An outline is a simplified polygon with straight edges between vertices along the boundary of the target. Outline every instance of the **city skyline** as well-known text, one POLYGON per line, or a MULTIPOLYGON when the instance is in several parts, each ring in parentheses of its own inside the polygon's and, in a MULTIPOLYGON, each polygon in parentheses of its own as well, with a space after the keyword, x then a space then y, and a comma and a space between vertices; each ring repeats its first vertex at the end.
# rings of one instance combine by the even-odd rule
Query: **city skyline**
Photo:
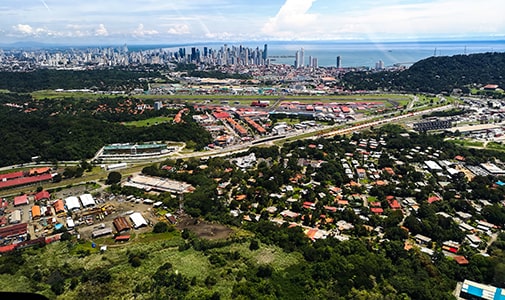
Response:
POLYGON ((220 41, 300 41, 305 40, 378 41, 399 41, 441 39, 505 39, 505 20, 501 16, 499 7, 503 7, 501 0, 485 0, 478 2, 467 0, 389 0, 378 3, 367 0, 347 1, 313 0, 234 1, 230 0, 208 0, 166 1, 152 0, 139 2, 131 0, 99 2, 95 0, 77 3, 65 0, 25 0, 0 4, 0 39, 4 44, 28 41, 59 44, 148 44, 220 41))

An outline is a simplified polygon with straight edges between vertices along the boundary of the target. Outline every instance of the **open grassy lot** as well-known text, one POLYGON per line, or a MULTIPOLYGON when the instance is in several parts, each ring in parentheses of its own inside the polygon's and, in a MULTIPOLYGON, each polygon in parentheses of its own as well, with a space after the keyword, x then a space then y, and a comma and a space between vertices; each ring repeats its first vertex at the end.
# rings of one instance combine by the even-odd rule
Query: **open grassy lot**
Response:
POLYGON ((489 149, 501 151, 505 151, 505 145, 501 143, 495 142, 490 142, 486 144, 486 149, 489 149))
POLYGON ((453 139, 449 139, 448 141, 462 146, 469 147, 483 147, 484 145, 484 143, 480 141, 471 140, 463 139, 457 139, 459 140, 453 139))
MULTIPOLYGON (((258 250, 250 250, 248 241, 227 243, 227 245, 199 252, 193 248, 181 250, 177 246, 184 242, 178 231, 162 234, 141 233, 125 244, 111 244, 107 242, 111 237, 95 240, 97 247, 91 248, 91 241, 81 242, 57 242, 38 249, 26 249, 22 255, 27 262, 13 274, 0 274, 1 291, 36 291, 51 299, 76 299, 89 292, 85 290, 92 287, 86 282, 81 282, 81 274, 91 270, 106 269, 111 276, 111 282, 107 285, 108 291, 102 292, 110 296, 106 299, 131 299, 139 297, 143 299, 151 292, 144 289, 153 283, 153 276, 161 265, 170 263, 174 272, 179 273, 192 281, 188 299, 201 299, 201 295, 217 292, 221 295, 221 299, 231 299, 231 294, 234 284, 242 280, 243 274, 247 274, 251 269, 261 265, 268 265, 276 272, 281 272, 303 260, 300 252, 288 253, 277 247, 261 244, 258 250), (67 279, 65 283, 65 291, 57 297, 51 290, 47 279, 41 280, 36 287, 32 277, 34 273, 45 278, 52 278, 61 274, 71 274, 80 281, 74 289, 68 288, 71 280, 67 279), (139 265, 134 266, 130 261, 133 256, 141 257, 139 265), (106 251, 100 251, 99 247, 104 244, 109 244, 106 251), (213 278, 214 284, 208 284, 208 278, 213 278)), ((96 286, 98 290, 104 287, 96 286)), ((93 291, 90 296, 97 292, 93 291)))
POLYGON ((171 117, 165 117, 161 116, 159 117, 155 117, 143 120, 121 123, 127 126, 142 127, 147 127, 163 123, 170 122, 174 119, 171 117))
MULTIPOLYGON (((397 102, 402 105, 404 105, 413 98, 411 95, 401 94, 385 94, 363 95, 325 95, 321 96, 293 95, 225 95, 221 94, 213 95, 194 95, 188 94, 166 95, 158 95, 140 94, 138 95, 132 95, 132 97, 143 99, 164 100, 172 100, 202 102, 211 100, 217 104, 221 101, 230 101, 229 104, 236 102, 243 104, 248 104, 254 100, 277 100, 281 99, 287 101, 313 102, 315 101, 320 102, 347 101, 385 101, 389 100, 397 102)), ((104 97, 111 97, 128 96, 125 94, 98 94, 82 92, 57 92, 53 90, 41 90, 30 93, 36 99, 56 99, 61 98, 94 99, 104 97)))

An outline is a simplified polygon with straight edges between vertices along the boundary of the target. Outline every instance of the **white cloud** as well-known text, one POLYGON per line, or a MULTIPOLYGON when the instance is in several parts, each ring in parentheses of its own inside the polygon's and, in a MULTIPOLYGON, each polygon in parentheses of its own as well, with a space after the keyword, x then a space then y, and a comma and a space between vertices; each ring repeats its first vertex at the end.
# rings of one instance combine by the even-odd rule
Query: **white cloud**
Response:
POLYGON ((176 35, 181 35, 188 34, 190 33, 190 29, 188 25, 186 24, 177 24, 167 30, 168 35, 169 34, 176 35))
POLYGON ((345 39, 362 38, 371 39, 408 38, 420 38, 443 36, 448 37, 489 35, 505 32, 505 19, 501 15, 501 10, 495 8, 503 7, 503 0, 487 0, 483 1, 465 0, 445 0, 402 2, 393 1, 388 4, 381 2, 372 3, 356 2, 358 9, 335 11, 339 4, 330 9, 325 10, 317 7, 315 0, 285 0, 284 4, 275 16, 267 21, 262 29, 263 33, 273 38, 286 39, 345 39), (318 13, 309 13, 313 10, 318 13))
POLYGON ((107 36, 109 35, 108 31, 105 26, 104 24, 99 24, 99 26, 95 31, 95 35, 98 36, 107 36))
POLYGON ((13 27, 14 31, 21 34, 26 36, 28 35, 32 36, 45 35, 51 36, 52 35, 57 35, 57 33, 52 31, 50 31, 44 28, 35 28, 27 24, 18 24, 14 26, 13 27))
POLYGON ((159 32, 155 30, 148 30, 144 29, 144 25, 143 24, 139 24, 137 28, 133 31, 133 35, 139 37, 149 35, 154 35, 159 34, 159 32))
POLYGON ((283 36, 292 36, 293 32, 297 32, 299 30, 304 30, 309 26, 313 26, 319 17, 315 14, 307 13, 312 6, 312 4, 317 0, 286 0, 286 1, 274 17, 269 19, 262 29, 262 32, 268 35, 280 37, 283 36))
POLYGON ((392 39, 490 37, 503 35, 505 31, 505 19, 502 15, 504 0, 388 0, 379 1, 363 0, 277 0, 273 1, 217 0, 174 0, 170 1, 154 0, 112 0, 104 1, 33 0, 29 1, 1 1, 0 8, 0 39, 19 40, 27 36, 43 39, 47 37, 65 37, 62 42, 71 41, 73 37, 89 37, 78 41, 108 41, 141 40, 152 41, 154 37, 176 38, 182 41, 206 41, 222 39, 237 40, 309 40, 362 39, 383 40, 392 39))
POLYGON ((16 31, 26 35, 30 35, 34 33, 34 30, 30 25, 26 24, 18 24, 12 27, 16 31))

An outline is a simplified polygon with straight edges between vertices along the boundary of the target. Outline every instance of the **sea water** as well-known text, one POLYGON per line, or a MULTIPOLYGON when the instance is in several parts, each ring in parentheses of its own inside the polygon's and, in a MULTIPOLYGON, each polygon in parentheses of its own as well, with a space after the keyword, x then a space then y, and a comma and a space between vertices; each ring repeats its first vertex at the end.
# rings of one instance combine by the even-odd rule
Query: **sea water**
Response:
POLYGON ((408 66, 420 60, 433 56, 450 56, 454 55, 493 52, 505 52, 505 41, 425 41, 421 42, 396 42, 380 43, 364 42, 360 43, 342 42, 304 42, 276 43, 268 44, 268 55, 272 63, 294 65, 296 52, 303 49, 304 65, 309 65, 309 57, 317 58, 318 66, 327 67, 336 66, 337 56, 340 56, 341 67, 369 67, 374 68, 379 61, 382 61, 385 66, 403 65, 408 66))

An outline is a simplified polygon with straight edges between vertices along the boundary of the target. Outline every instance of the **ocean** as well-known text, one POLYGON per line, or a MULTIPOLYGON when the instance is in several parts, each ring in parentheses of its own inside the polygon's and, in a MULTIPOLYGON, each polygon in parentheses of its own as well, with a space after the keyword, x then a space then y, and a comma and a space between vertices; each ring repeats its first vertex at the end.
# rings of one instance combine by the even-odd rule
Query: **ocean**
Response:
POLYGON ((295 52, 303 48, 305 65, 309 64, 309 56, 317 58, 319 66, 329 67, 336 66, 336 57, 340 56, 342 67, 374 67, 379 60, 383 60, 384 66, 402 65, 409 66, 418 61, 433 56, 450 56, 454 55, 491 52, 505 52, 505 41, 452 41, 450 42, 400 42, 378 43, 354 43, 334 42, 310 43, 268 44, 268 55, 273 60, 272 63, 279 63, 294 64, 295 56, 295 52))
POLYGON ((341 57, 341 67, 367 67, 374 68, 380 59, 386 67, 397 65, 409 66, 418 61, 433 56, 447 56, 491 52, 505 52, 505 40, 473 41, 430 41, 408 42, 332 42, 328 41, 308 42, 229 42, 215 43, 217 42, 177 45, 143 45, 127 46, 131 50, 135 50, 159 48, 167 48, 175 50, 181 47, 186 48, 187 53, 192 46, 201 49, 206 47, 218 50, 226 43, 228 47, 241 45, 245 47, 263 49, 264 44, 268 44, 268 56, 273 64, 285 64, 294 65, 296 52, 303 48, 305 65, 309 65, 309 57, 317 58, 319 67, 335 67, 337 55, 341 57))

